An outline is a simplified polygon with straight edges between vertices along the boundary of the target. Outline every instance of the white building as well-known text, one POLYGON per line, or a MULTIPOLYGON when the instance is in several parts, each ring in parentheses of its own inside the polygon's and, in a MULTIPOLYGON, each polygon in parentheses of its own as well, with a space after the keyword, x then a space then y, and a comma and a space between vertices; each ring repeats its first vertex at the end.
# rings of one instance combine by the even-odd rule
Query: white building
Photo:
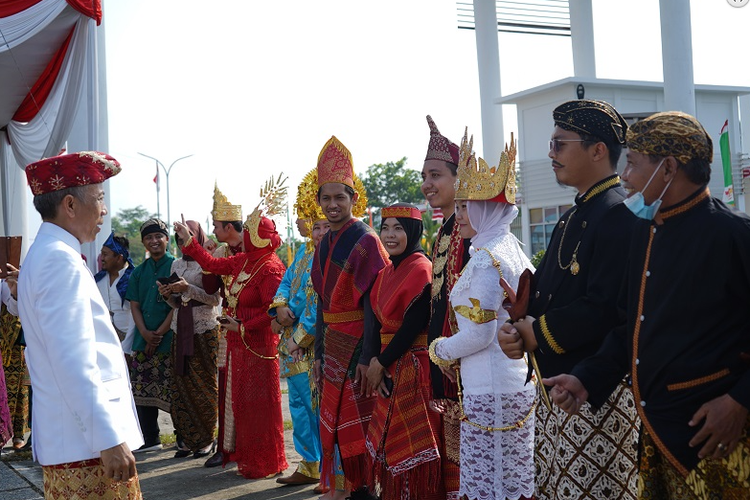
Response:
MULTIPOLYGON (((570 77, 497 99, 494 104, 516 104, 518 120, 519 138, 518 150, 520 194, 521 234, 527 252, 531 255, 547 247, 551 233, 561 214, 570 207, 576 194, 575 189, 558 186, 552 171, 548 145, 554 126, 552 115, 553 109, 563 102, 581 97, 609 102, 631 123, 660 111, 666 111, 663 84, 658 82, 628 81, 570 77)), ((735 87, 695 85, 696 117, 705 127, 714 141, 714 158, 709 188, 714 196, 721 198, 724 189, 722 163, 719 148, 719 133, 725 121, 729 120, 729 140, 734 164, 738 164, 742 154, 739 125, 739 96, 750 93, 750 87, 735 87)), ((738 209, 745 211, 750 205, 741 193, 741 173, 737 168, 734 174, 735 198, 738 209)), ((622 172, 625 162, 624 153, 618 165, 618 172, 622 172)))

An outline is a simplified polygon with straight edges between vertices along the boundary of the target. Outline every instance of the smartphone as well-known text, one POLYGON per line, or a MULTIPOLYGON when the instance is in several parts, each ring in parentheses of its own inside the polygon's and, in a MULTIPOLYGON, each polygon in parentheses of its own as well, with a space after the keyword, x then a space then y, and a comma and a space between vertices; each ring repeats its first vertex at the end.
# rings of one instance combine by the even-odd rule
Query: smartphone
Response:
POLYGON ((385 387, 388 392, 388 396, 385 397, 391 397, 393 390, 393 379, 388 377, 384 377, 383 380, 385 387))
POLYGON ((180 281, 180 277, 173 272, 169 277, 161 277, 157 278, 157 280, 160 284, 164 285, 168 285, 180 281))

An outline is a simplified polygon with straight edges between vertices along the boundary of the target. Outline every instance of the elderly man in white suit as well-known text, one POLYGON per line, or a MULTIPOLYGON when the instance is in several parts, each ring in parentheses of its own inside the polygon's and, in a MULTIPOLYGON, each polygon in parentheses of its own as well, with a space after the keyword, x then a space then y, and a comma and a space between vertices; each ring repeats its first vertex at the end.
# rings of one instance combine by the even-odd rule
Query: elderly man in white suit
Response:
POLYGON ((74 498, 142 498, 132 451, 144 443, 136 415, 127 368, 118 337, 112 325, 109 313, 92 275, 81 258, 81 244, 94 241, 106 212, 102 182, 120 171, 120 165, 114 158, 99 152, 82 152, 42 160, 26 167, 26 175, 34 196, 34 205, 42 217, 43 223, 24 261, 18 284, 18 305, 27 345, 26 355, 33 389, 34 430, 33 451, 35 459, 43 466, 46 499, 68 498, 70 490, 75 492, 74 498))

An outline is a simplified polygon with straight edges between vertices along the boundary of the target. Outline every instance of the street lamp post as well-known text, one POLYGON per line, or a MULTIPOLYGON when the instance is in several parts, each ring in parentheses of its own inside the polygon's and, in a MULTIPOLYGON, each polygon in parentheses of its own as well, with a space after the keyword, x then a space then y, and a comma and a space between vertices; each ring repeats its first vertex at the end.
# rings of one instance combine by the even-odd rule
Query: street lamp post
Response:
MULTIPOLYGON (((165 173, 166 180, 167 202, 167 226, 170 227, 171 225, 170 198, 170 192, 169 175, 174 165, 179 161, 190 157, 194 155, 192 154, 181 157, 173 161, 168 169, 157 159, 151 156, 139 152, 138 154, 151 159, 156 162, 157 166, 161 166, 165 173)), ((159 216, 159 209, 158 182, 157 185, 157 216, 159 216)))

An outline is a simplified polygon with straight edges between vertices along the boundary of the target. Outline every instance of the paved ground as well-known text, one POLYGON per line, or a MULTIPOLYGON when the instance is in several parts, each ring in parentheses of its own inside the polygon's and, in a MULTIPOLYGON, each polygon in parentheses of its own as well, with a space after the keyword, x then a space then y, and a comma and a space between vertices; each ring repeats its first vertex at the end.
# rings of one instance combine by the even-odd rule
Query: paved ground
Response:
MULTIPOLYGON (((278 499, 291 500, 311 500, 319 497, 312 492, 313 486, 281 487, 275 483, 275 479, 261 480, 247 480, 238 474, 236 465, 232 464, 225 469, 202 467, 205 459, 173 458, 175 447, 170 447, 160 451, 137 454, 137 466, 144 498, 163 500, 194 499, 207 500, 251 499, 264 500, 278 499)), ((31 461, 30 457, 19 461, 13 452, 5 448, 0 463, 0 499, 5 500, 34 500, 43 498, 42 471, 39 465, 31 461)), ((290 466, 285 475, 293 472, 300 457, 294 450, 292 443, 292 431, 288 429, 285 433, 287 460, 290 466)), ((160 412, 160 424, 163 434, 172 433, 172 424, 168 414, 160 412)), ((282 406, 285 420, 289 420, 287 395, 283 394, 282 406)))

